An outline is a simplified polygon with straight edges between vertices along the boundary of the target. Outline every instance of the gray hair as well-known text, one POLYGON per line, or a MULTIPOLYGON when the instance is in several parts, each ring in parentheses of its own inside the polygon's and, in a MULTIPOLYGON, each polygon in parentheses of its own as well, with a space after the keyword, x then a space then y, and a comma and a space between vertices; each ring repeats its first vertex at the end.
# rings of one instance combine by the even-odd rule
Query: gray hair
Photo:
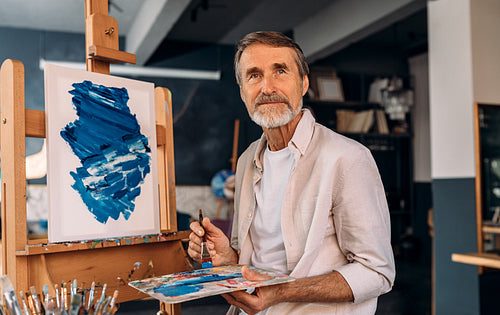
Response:
POLYGON ((237 83, 241 86, 241 75, 239 65, 242 53, 246 48, 255 43, 259 43, 275 47, 288 47, 293 48, 296 53, 296 62, 298 67, 299 73, 302 78, 309 74, 309 68, 304 56, 303 52, 299 45, 294 41, 281 33, 272 31, 260 31, 247 34, 238 44, 236 54, 235 53, 234 66, 235 74, 237 83))

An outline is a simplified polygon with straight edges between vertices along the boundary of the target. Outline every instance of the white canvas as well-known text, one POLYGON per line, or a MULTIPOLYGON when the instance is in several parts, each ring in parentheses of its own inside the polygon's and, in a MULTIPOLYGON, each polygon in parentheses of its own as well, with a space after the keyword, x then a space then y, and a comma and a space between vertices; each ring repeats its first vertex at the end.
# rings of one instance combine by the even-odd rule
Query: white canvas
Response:
POLYGON ((47 183, 49 194, 49 223, 48 230, 50 242, 59 242, 110 238, 159 233, 159 218, 156 143, 156 131, 154 111, 154 85, 150 83, 51 65, 45 67, 45 100, 47 147, 48 158, 47 183))

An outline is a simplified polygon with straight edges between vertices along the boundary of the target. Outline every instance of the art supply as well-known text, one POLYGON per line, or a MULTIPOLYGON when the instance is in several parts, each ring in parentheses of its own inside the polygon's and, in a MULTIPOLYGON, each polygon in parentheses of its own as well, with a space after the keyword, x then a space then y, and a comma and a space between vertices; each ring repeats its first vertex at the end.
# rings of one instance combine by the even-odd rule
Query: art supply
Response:
POLYGON ((30 314, 32 314, 36 313, 34 304, 32 296, 27 292, 25 292, 25 296, 27 301, 28 309, 30 310, 30 314))
POLYGON ((2 288, 2 294, 3 300, 8 311, 10 315, 23 315, 21 311, 17 297, 12 284, 8 276, 4 275, 0 277, 0 284, 2 288))
POLYGON ((100 315, 101 315, 105 314, 106 310, 107 309, 110 302, 111 298, 109 295, 102 304, 98 313, 100 315))
MULTIPOLYGON (((208 250, 208 247, 205 234, 202 236, 201 253, 202 268, 213 268, 212 259, 208 250)), ((202 222, 203 220, 203 216, 202 211, 203 210, 199 209, 199 223, 202 228, 203 228, 202 222)))
POLYGON ((86 294, 86 290, 83 290, 82 288, 80 295, 81 293, 81 301, 80 306, 82 314, 85 309, 86 294))
POLYGON ((64 312, 69 309, 68 308, 67 291, 66 284, 63 280, 62 284, 61 293, 61 312, 64 312))
POLYGON ((91 285, 90 291, 89 292, 89 296, 87 310, 90 310, 91 306, 93 306, 94 298, 95 286, 95 282, 93 281, 91 285))
POLYGON ((3 305, 3 301, 0 301, 0 315, 7 315, 6 313, 6 309, 4 303, 3 305))
POLYGON ((42 307, 35 287, 33 286, 30 287, 31 295, 36 314, 42 314, 42 307))
POLYGON ((246 267, 265 275, 266 280, 250 281, 242 276, 242 265, 230 265, 211 268, 198 269, 190 271, 171 274, 147 279, 129 282, 129 285, 161 301, 169 304, 182 302, 235 291, 246 290, 250 288, 265 286, 294 281, 295 279, 289 276, 253 267, 246 267))
POLYGON ((46 299, 45 308, 45 315, 55 315, 60 313, 58 311, 56 314, 56 306, 54 300, 49 296, 51 295, 47 295, 46 299))
POLYGON ((49 295, 49 287, 46 283, 43 287, 42 296, 43 303, 45 310, 47 307, 47 305, 49 301, 50 296, 49 295))
POLYGON ((57 310, 60 310, 60 305, 61 305, 60 303, 59 288, 58 284, 56 284, 54 285, 55 291, 56 307, 57 310))
POLYGON ((69 315, 78 315, 80 308, 81 301, 81 297, 80 295, 76 293, 77 294, 73 294, 71 298, 71 303, 69 311, 69 315))
POLYGON ((75 278, 72 285, 72 289, 71 294, 72 296, 77 294, 77 281, 75 278))
POLYGON ((26 315, 30 315, 30 312, 29 312, 27 304, 26 305, 25 295, 23 291, 20 291, 20 295, 22 303, 23 310, 23 314, 26 315))
POLYGON ((93 314, 99 314, 99 311, 105 300, 105 294, 107 286, 107 284, 104 284, 103 287, 100 299, 98 301, 95 306, 95 313, 93 314))
POLYGON ((112 298, 109 304, 109 306, 105 314, 106 315, 108 315, 115 314, 113 313, 117 311, 115 309, 114 311, 116 300, 118 296, 119 291, 117 290, 115 290, 112 298))

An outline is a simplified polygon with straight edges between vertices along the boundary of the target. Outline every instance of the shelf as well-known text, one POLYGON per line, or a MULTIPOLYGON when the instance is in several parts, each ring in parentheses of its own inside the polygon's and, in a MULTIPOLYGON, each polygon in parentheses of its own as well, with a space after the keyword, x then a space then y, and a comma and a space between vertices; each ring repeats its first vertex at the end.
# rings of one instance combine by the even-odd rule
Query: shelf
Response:
MULTIPOLYGON (((392 240, 399 240, 406 232, 407 228, 413 225, 413 209, 414 205, 413 194, 413 169, 411 113, 406 114, 404 122, 391 120, 380 103, 374 103, 359 101, 326 101, 311 99, 304 99, 304 107, 309 107, 318 123, 341 135, 358 142, 370 150, 378 168, 385 190, 392 192, 386 196, 391 217, 391 228, 393 232, 392 240), (360 113, 372 110, 373 117, 368 116, 360 113), (366 132, 348 132, 348 130, 364 131, 366 132)), ((349 95, 351 99, 364 99, 364 95, 349 95)))
POLYGON ((500 255, 496 254, 488 253, 468 253, 464 254, 454 253, 452 255, 452 261, 462 263, 475 265, 480 266, 493 268, 500 269, 500 255))
POLYGON ((383 107, 378 103, 357 102, 355 101, 332 101, 310 100, 304 99, 304 106, 313 106, 330 107, 335 110, 342 109, 360 110, 363 109, 383 109, 383 107))
POLYGON ((487 233, 500 234, 500 225, 498 224, 494 224, 490 222, 484 222, 482 228, 483 233, 487 233))

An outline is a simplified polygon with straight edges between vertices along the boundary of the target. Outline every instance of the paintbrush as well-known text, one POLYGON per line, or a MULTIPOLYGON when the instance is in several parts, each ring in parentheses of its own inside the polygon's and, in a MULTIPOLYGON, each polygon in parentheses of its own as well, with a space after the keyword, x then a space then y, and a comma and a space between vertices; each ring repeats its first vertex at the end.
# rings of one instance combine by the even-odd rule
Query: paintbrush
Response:
MULTIPOLYGON (((45 315, 56 315, 56 305, 52 297, 51 297, 48 293, 46 297, 45 310, 45 315)), ((59 314, 58 312, 57 314, 59 314)))
POLYGON ((29 312, 27 304, 26 305, 25 295, 23 291, 20 291, 20 295, 22 303, 23 309, 23 311, 24 315, 30 315, 30 312, 29 312))
POLYGON ((112 298, 107 309, 103 314, 108 315, 112 314, 113 310, 115 306, 116 301, 119 291, 117 290, 115 290, 112 298))
POLYGON ((29 312, 30 310, 30 314, 32 314, 36 315, 36 310, 35 308, 33 299, 31 295, 27 292, 25 292, 25 296, 27 301, 29 312))
MULTIPOLYGON (((202 237, 201 250, 201 256, 202 268, 212 268, 213 266, 211 257, 209 252, 205 233, 204 233, 202 237)), ((199 210, 199 222, 200 226, 204 229, 202 224, 203 218, 202 210, 200 208, 199 210)))
POLYGON ((92 305, 93 305, 94 299, 95 283, 94 281, 93 281, 90 289, 88 303, 87 309, 89 312, 92 305))
POLYGON ((77 293, 77 281, 75 278, 71 287, 71 296, 76 295, 77 293))
POLYGON ((61 304, 60 303, 59 289, 59 285, 57 284, 54 285, 55 291, 56 306, 56 310, 60 311, 61 304))
POLYGON ((66 284, 63 280, 62 284, 61 293, 61 311, 64 315, 65 314, 69 307, 68 302, 67 293, 67 289, 66 284))
POLYGON ((35 309, 36 314, 42 314, 42 308, 40 300, 38 297, 38 295, 35 286, 31 286, 30 289, 33 302, 35 309))
POLYGON ((0 277, 0 284, 2 288, 2 296, 6 307, 9 314, 22 315, 18 300, 12 284, 8 276, 4 275, 0 277))
POLYGON ((50 298, 49 293, 49 287, 46 283, 43 287, 42 294, 42 300, 43 306, 45 309, 45 310, 47 309, 47 305, 49 301, 50 298))
POLYGON ((0 297, 0 315, 8 315, 7 312, 7 310, 2 297, 1 299, 0 297))
POLYGON ((76 293, 71 296, 71 303, 69 311, 69 315, 78 315, 78 313, 80 309, 81 300, 81 296, 77 293, 76 293))
POLYGON ((105 312, 110 302, 111 298, 112 297, 108 296, 103 303, 98 313, 100 315, 106 314, 105 313, 105 312))
POLYGON ((103 287, 100 299, 97 302, 95 306, 95 309, 94 314, 98 314, 98 312, 100 308, 103 304, 105 300, 105 294, 107 286, 106 282, 103 286, 103 287))

